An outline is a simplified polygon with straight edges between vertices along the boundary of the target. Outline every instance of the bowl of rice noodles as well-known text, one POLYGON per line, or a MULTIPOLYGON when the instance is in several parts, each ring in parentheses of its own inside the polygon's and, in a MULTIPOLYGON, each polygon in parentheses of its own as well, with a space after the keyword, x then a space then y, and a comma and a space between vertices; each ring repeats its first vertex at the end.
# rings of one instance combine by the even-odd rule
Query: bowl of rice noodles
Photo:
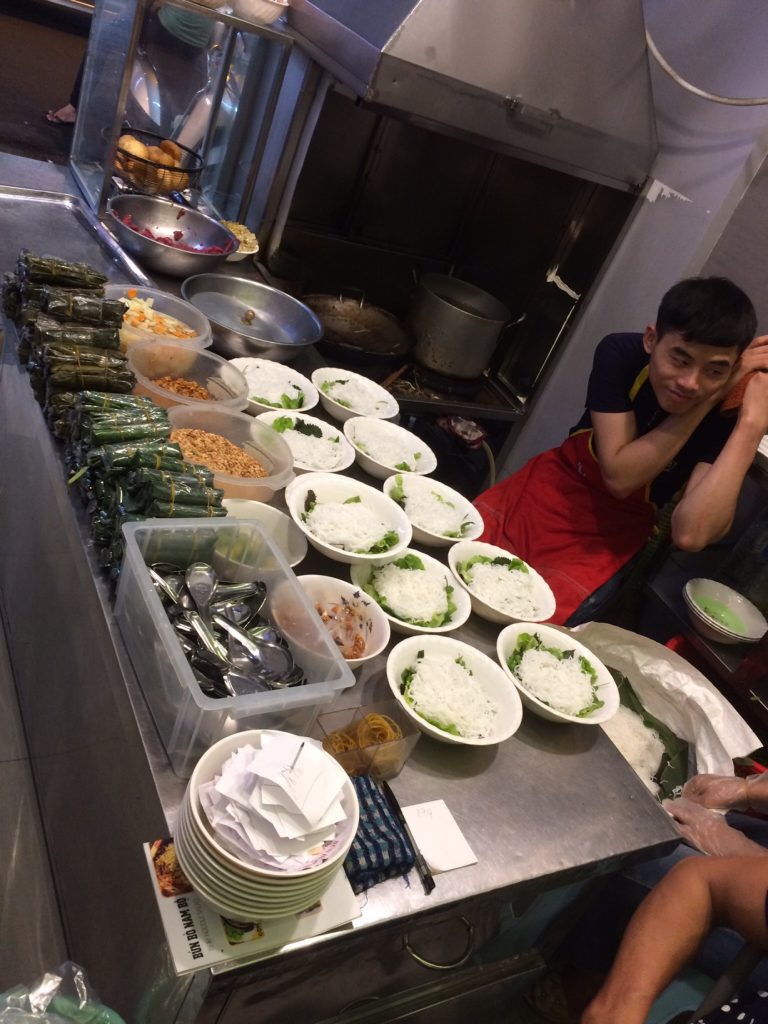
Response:
POLYGON ((608 669, 591 651, 565 631, 537 623, 517 622, 504 627, 497 640, 497 656, 503 670, 516 686, 524 705, 543 718, 557 722, 568 722, 583 725, 599 725, 611 719, 619 708, 618 688, 608 669))

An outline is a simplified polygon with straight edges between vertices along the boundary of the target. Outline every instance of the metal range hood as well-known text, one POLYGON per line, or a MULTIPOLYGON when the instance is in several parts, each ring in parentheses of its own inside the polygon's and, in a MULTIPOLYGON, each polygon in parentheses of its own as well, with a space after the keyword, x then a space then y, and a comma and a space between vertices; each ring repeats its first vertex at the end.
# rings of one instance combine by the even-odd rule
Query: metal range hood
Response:
POLYGON ((298 42, 322 66, 367 102, 438 130, 458 134, 512 155, 623 189, 639 186, 647 176, 656 152, 656 131, 641 0, 613 0, 608 4, 577 0, 291 0, 289 23, 298 42))

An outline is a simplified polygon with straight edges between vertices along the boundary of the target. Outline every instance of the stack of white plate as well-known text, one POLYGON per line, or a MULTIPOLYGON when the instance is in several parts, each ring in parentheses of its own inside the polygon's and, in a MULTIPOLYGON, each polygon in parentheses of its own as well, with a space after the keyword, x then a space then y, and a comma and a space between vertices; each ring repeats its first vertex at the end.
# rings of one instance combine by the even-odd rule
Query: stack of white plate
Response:
POLYGON ((255 730, 236 734, 219 741, 198 762, 181 805, 174 838, 177 856, 182 870, 200 897, 223 916, 240 921, 250 921, 290 916, 310 907, 320 899, 343 864, 358 827, 359 807, 355 790, 350 780, 345 780, 340 801, 347 816, 340 828, 336 843, 327 859, 319 865, 295 872, 253 866, 238 858, 219 842, 202 808, 197 794, 198 788, 220 774, 221 766, 234 751, 247 744, 258 748, 265 731, 255 730))

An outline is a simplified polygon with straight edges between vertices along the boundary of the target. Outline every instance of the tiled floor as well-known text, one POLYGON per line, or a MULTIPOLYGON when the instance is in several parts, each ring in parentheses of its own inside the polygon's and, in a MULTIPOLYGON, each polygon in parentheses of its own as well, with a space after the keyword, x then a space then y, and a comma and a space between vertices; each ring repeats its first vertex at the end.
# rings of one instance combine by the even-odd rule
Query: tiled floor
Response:
POLYGON ((0 620, 0 993, 19 983, 29 983, 45 971, 66 959, 66 948, 42 830, 32 776, 3 629, 0 620))

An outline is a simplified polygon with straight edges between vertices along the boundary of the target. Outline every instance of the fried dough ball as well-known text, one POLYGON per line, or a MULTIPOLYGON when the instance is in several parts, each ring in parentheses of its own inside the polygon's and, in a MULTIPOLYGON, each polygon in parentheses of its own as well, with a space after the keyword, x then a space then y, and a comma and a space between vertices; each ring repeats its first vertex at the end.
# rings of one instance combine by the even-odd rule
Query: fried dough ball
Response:
POLYGON ((183 154, 181 148, 173 140, 166 139, 160 142, 159 147, 162 150, 171 157, 176 166, 180 166, 183 154))
POLYGON ((126 153, 143 159, 147 159, 147 147, 139 140, 129 134, 121 136, 118 140, 117 147, 126 153))

